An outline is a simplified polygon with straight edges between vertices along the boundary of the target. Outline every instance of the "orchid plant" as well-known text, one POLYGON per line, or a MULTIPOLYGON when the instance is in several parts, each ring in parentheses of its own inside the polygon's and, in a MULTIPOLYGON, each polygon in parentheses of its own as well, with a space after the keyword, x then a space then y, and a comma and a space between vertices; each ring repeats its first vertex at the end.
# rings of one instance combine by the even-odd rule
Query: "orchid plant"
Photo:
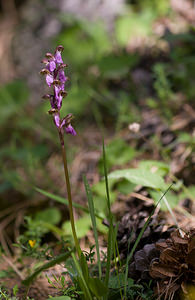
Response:
POLYGON ((64 70, 68 65, 63 63, 62 56, 61 54, 64 48, 60 44, 56 49, 54 54, 50 53, 46 53, 45 58, 41 61, 45 66, 40 72, 41 74, 46 75, 46 82, 49 87, 53 89, 53 93, 44 95, 42 99, 49 99, 51 106, 49 112, 53 117, 54 124, 56 125, 58 131, 62 152, 63 161, 66 184, 69 206, 69 211, 70 219, 74 241, 78 256, 81 257, 81 251, 78 240, 76 232, 73 211, 72 199, 68 168, 67 163, 66 150, 64 140, 64 133, 70 134, 74 136, 76 135, 76 131, 71 124, 72 114, 68 114, 68 115, 61 119, 60 115, 60 111, 62 107, 62 102, 63 98, 67 96, 67 92, 65 90, 65 84, 69 78, 65 74, 64 70))
MULTIPOLYGON (((78 257, 78 261, 73 252, 71 255, 78 273, 77 278, 77 282, 83 294, 82 299, 102 299, 102 297, 107 300, 109 274, 110 270, 110 265, 111 253, 109 250, 109 263, 107 263, 105 279, 102 278, 101 264, 100 257, 96 224, 95 217, 95 213, 91 191, 86 178, 84 176, 84 182, 88 200, 90 215, 91 217, 96 244, 99 274, 99 278, 90 276, 86 258, 80 247, 76 231, 73 210, 73 205, 69 175, 67 163, 66 150, 64 139, 64 133, 75 136, 76 132, 71 123, 73 117, 72 114, 68 114, 63 118, 61 118, 60 113, 62 106, 63 99, 68 95, 65 89, 65 85, 68 79, 68 78, 65 74, 65 68, 68 66, 63 62, 62 57, 63 46, 59 45, 56 49, 54 53, 46 53, 45 57, 41 62, 46 66, 39 72, 44 75, 45 75, 46 83, 51 90, 52 88, 52 92, 43 96, 43 99, 49 99, 51 106, 49 113, 53 118, 53 120, 58 132, 61 146, 66 186, 71 227, 76 251, 78 257)), ((33 279, 45 266, 42 267, 42 268, 33 274, 26 280, 23 282, 29 285, 33 279)), ((54 259, 53 264, 60 259, 66 259, 70 255, 70 251, 67 255, 54 259)), ((109 242, 108 248, 111 248, 111 242, 109 242)), ((52 264, 50 263, 46 265, 46 268, 52 264)), ((112 225, 110 228, 113 229, 112 225)))
MULTIPOLYGON (((43 96, 44 99, 49 99, 51 106, 49 113, 53 118, 54 123, 57 129, 61 146, 68 202, 70 220, 76 253, 68 248, 68 252, 62 254, 36 269, 33 274, 22 282, 29 287, 33 280, 43 271, 59 263, 64 262, 71 256, 73 264, 76 270, 73 275, 72 268, 69 274, 82 300, 91 300, 95 299, 104 300, 112 299, 112 284, 111 280, 112 276, 115 283, 114 289, 117 281, 118 286, 116 289, 120 299, 127 299, 128 279, 128 266, 141 237, 148 225, 151 217, 155 210, 152 211, 138 236, 135 243, 128 256, 126 262, 125 268, 120 275, 119 270, 122 266, 120 260, 117 243, 117 226, 113 226, 113 217, 111 210, 106 159, 106 153, 103 138, 103 162, 108 214, 109 230, 108 230, 106 262, 104 265, 101 260, 96 222, 96 214, 94 206, 92 192, 85 176, 83 177, 85 186, 91 220, 95 241, 97 257, 98 272, 92 275, 89 271, 86 257, 81 250, 76 231, 73 210, 73 205, 66 153, 66 149, 64 139, 64 133, 75 136, 76 132, 71 123, 73 117, 70 113, 61 119, 60 112, 62 106, 63 100, 67 95, 65 87, 68 78, 65 74, 65 68, 68 66, 63 62, 62 57, 63 46, 58 46, 54 53, 46 53, 45 58, 41 61, 45 65, 40 73, 45 75, 46 83, 52 92, 43 96), (115 271, 111 277, 111 267, 115 271), (99 277, 96 276, 99 272, 99 277)), ((157 206, 168 190, 167 190, 158 201, 156 205, 157 206)), ((28 288, 26 294, 28 293, 28 288)))

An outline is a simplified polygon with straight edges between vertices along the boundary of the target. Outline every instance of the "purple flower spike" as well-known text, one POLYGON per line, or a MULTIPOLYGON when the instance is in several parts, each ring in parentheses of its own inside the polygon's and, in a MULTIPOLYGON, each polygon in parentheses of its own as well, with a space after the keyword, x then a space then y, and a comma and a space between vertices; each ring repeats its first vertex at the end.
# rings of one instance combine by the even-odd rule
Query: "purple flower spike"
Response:
POLYGON ((46 75, 46 82, 49 87, 53 86, 53 94, 47 94, 42 97, 45 99, 49 99, 51 106, 49 112, 53 117, 54 122, 59 131, 75 136, 76 132, 72 126, 71 123, 72 118, 72 114, 68 114, 64 119, 60 119, 60 110, 62 106, 62 102, 63 98, 67 96, 67 92, 65 90, 65 84, 68 79, 65 74, 64 69, 67 65, 63 63, 61 53, 64 49, 63 46, 58 46, 55 51, 54 55, 50 53, 46 53, 45 57, 47 57, 41 61, 45 64, 45 68, 41 70, 40 74, 46 75))

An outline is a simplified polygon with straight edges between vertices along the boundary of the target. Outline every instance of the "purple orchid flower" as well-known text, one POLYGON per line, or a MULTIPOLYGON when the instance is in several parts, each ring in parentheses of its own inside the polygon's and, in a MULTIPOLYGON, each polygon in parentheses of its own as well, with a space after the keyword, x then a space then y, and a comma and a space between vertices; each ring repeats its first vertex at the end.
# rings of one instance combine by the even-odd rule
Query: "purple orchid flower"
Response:
POLYGON ((76 131, 74 129, 71 124, 66 127, 65 128, 66 133, 69 134, 73 135, 74 137, 76 135, 76 131))
POLYGON ((51 74, 47 74, 46 77, 46 82, 49 87, 51 87, 52 84, 54 80, 53 76, 51 74))
POLYGON ((49 113, 53 115, 53 119, 55 124, 59 130, 63 130, 68 134, 75 136, 76 132, 71 124, 72 115, 68 114, 66 117, 61 120, 60 117, 60 110, 62 106, 62 99, 68 94, 65 90, 65 84, 68 79, 65 75, 64 68, 68 66, 63 63, 61 54, 63 50, 63 46, 58 46, 55 51, 54 55, 50 53, 46 53, 45 57, 47 58, 42 60, 45 65, 45 69, 42 69, 40 73, 46 75, 46 82, 49 87, 53 86, 53 95, 48 94, 43 96, 44 99, 49 99, 51 106, 49 113))

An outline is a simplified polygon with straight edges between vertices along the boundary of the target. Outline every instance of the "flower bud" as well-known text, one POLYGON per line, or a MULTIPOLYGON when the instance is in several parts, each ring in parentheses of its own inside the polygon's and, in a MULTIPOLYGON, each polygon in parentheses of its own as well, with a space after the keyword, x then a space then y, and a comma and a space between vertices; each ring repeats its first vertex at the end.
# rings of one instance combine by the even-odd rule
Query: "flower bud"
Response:
POLYGON ((40 72, 40 74, 44 75, 47 74, 47 75, 50 74, 49 70, 44 68, 44 70, 43 68, 40 72))
POLYGON ((56 51, 62 52, 64 49, 65 48, 61 45, 60 45, 56 47, 56 51))
POLYGON ((53 96, 49 94, 46 94, 42 96, 42 99, 46 100, 50 100, 53 96))
POLYGON ((45 56, 46 58, 50 59, 54 59, 54 56, 50 53, 46 53, 45 56))
POLYGON ((41 62, 41 63, 48 64, 48 60, 47 59, 43 59, 41 62))
POLYGON ((64 98, 66 97, 68 93, 67 92, 67 91, 60 90, 59 94, 64 98))
POLYGON ((53 108, 51 109, 47 112, 51 115, 56 114, 54 113, 58 113, 58 109, 55 109, 53 108))
POLYGON ((60 80, 56 79, 53 81, 53 85, 60 85, 61 84, 60 80))
POLYGON ((62 64, 58 67, 61 69, 68 67, 68 65, 63 63, 64 64, 62 64))
POLYGON ((64 118, 66 125, 69 125, 74 117, 73 116, 71 113, 69 114, 64 118))

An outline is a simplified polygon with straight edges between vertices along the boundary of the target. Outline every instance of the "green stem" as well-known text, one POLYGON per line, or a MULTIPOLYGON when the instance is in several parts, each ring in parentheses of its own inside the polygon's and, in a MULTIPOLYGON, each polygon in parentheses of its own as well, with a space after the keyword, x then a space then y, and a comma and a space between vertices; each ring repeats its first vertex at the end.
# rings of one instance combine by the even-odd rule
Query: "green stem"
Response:
POLYGON ((67 164, 66 151, 64 143, 64 139, 63 132, 60 130, 58 131, 61 145, 63 161, 65 178, 67 191, 69 206, 68 204, 69 210, 70 220, 71 224, 72 232, 75 244, 76 250, 80 259, 81 256, 81 251, 79 243, 76 232, 74 219, 73 210, 72 198, 71 191, 69 176, 68 168, 67 164))

